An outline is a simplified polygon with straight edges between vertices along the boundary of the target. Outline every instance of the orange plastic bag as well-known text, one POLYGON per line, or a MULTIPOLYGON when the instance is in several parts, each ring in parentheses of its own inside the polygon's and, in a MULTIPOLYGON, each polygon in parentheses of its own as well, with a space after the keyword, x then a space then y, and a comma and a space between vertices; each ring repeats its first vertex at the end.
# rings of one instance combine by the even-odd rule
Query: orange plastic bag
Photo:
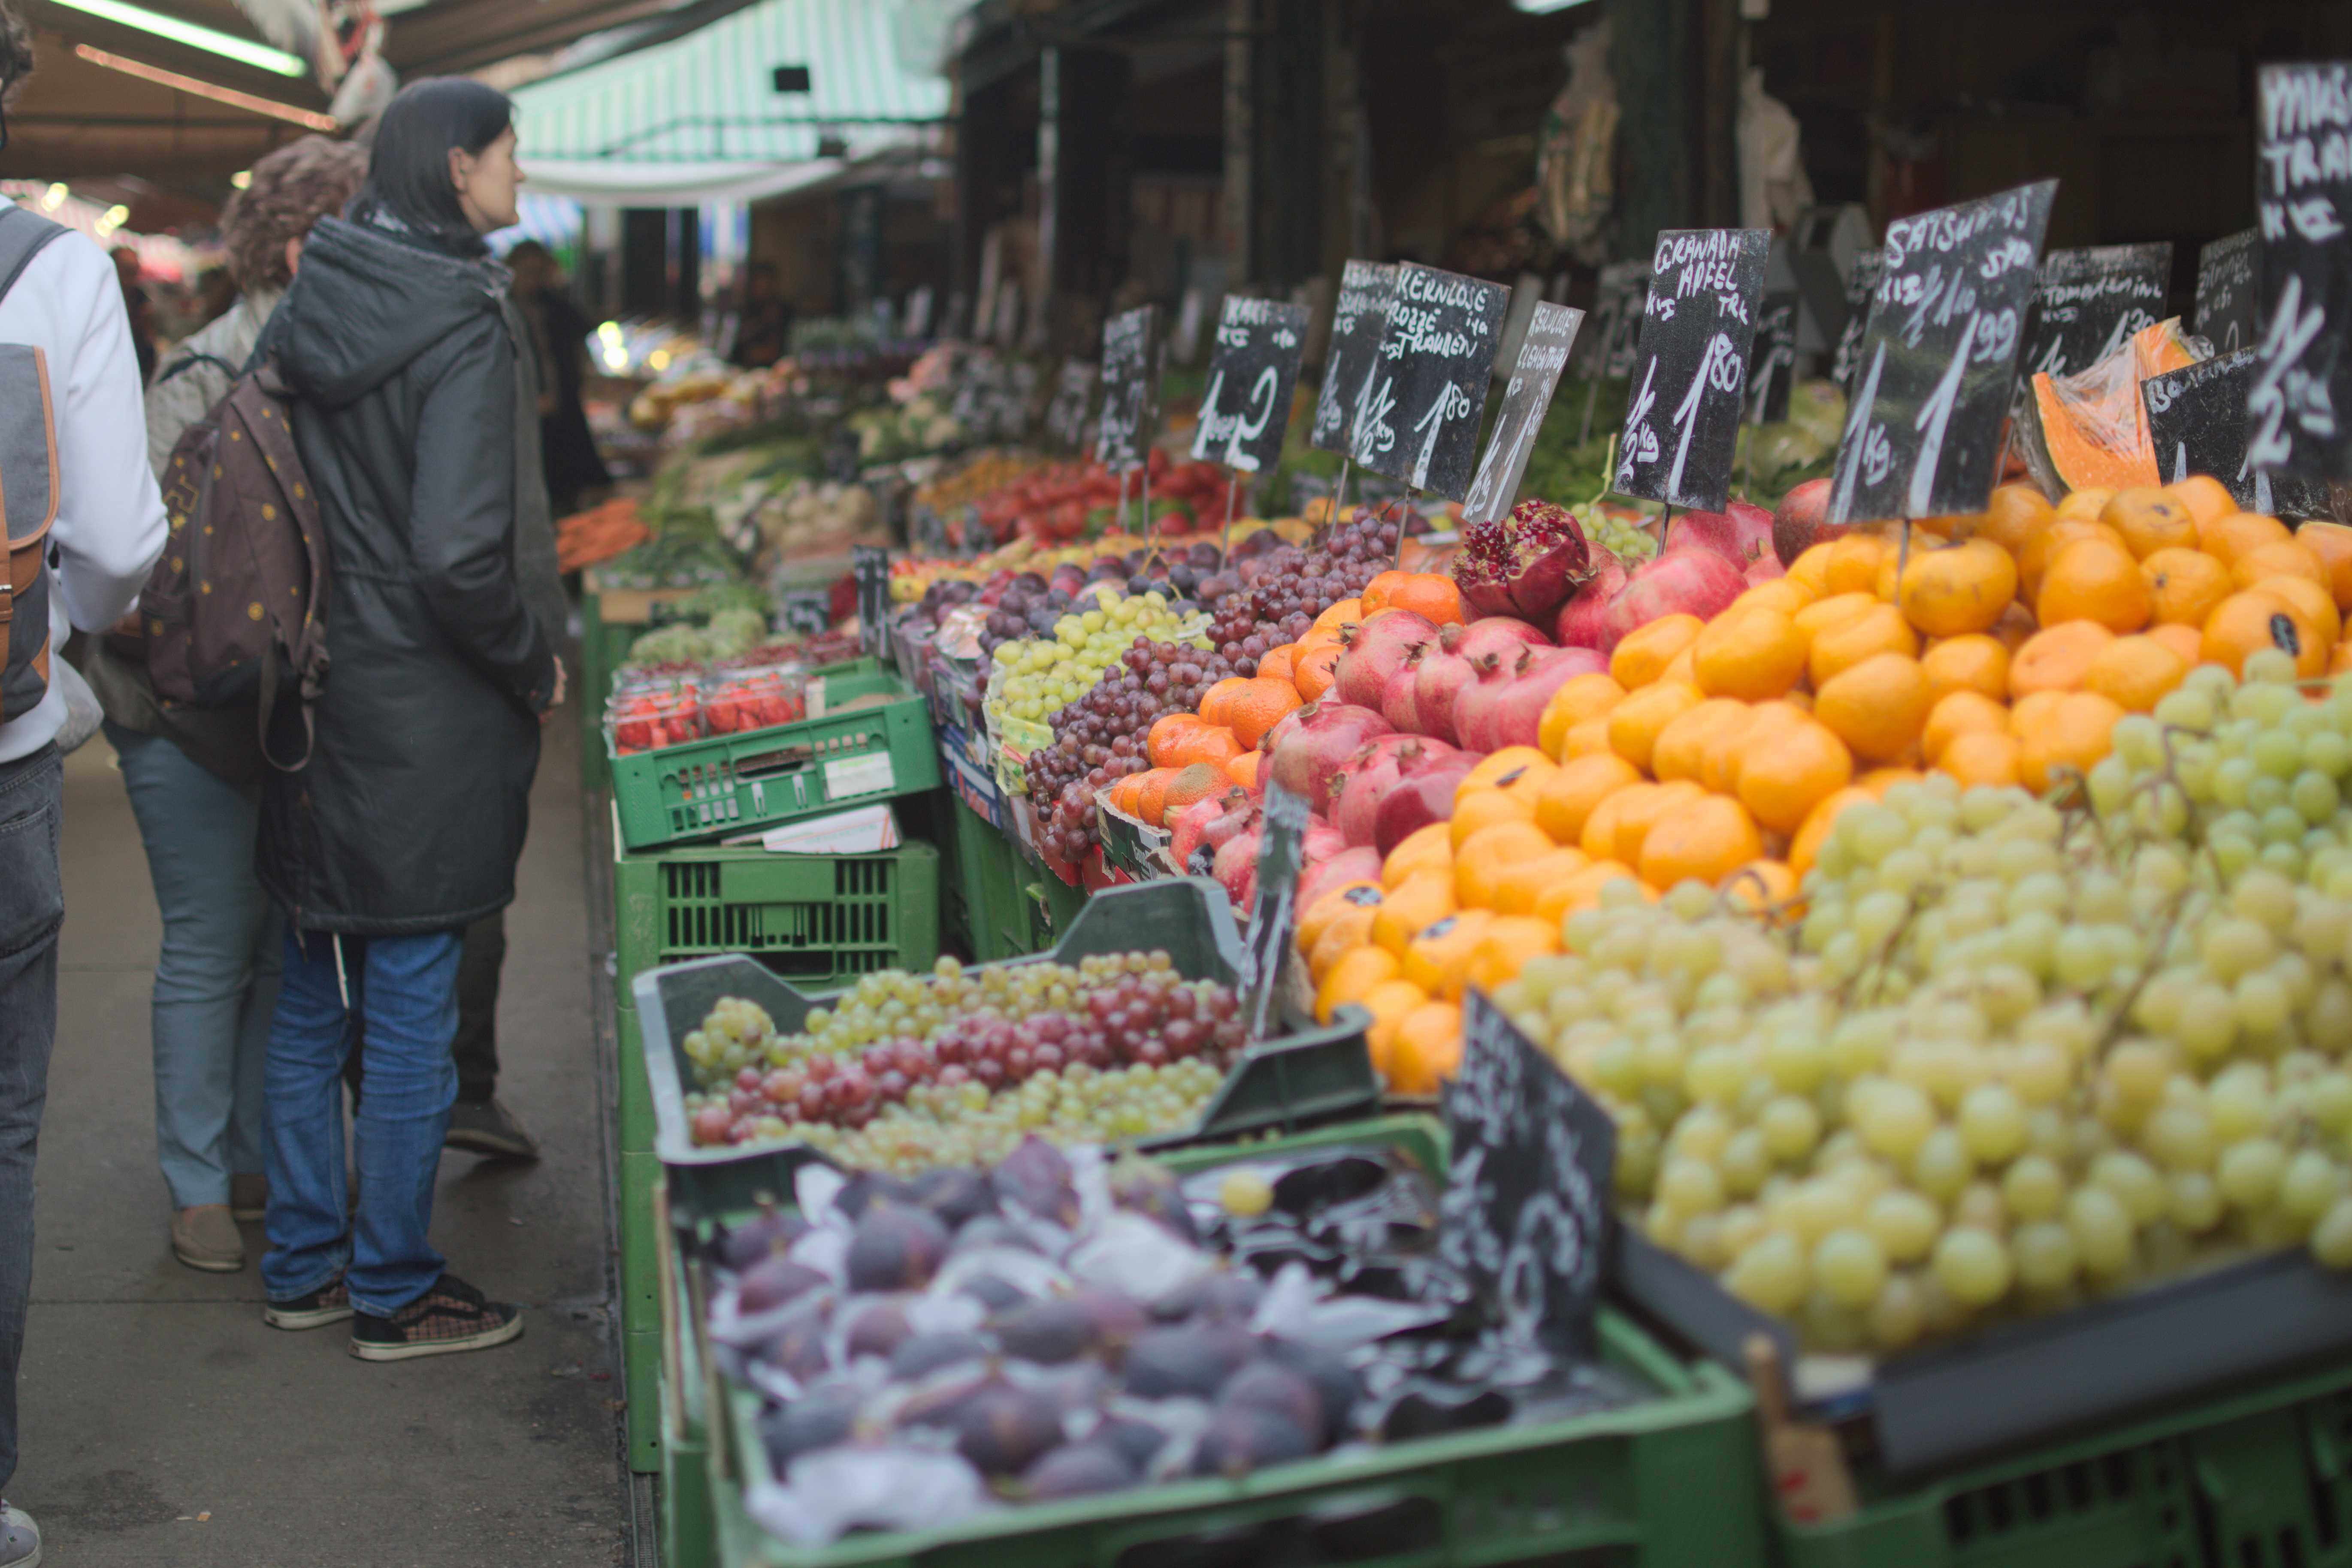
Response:
POLYGON ((2083 372, 2058 377, 2039 372, 2031 378, 2041 442, 2058 480, 2066 490, 2159 485, 2162 480, 2147 426, 2138 383, 2147 378, 2187 367, 2200 359, 2176 318, 2144 328, 2128 343, 2083 372))

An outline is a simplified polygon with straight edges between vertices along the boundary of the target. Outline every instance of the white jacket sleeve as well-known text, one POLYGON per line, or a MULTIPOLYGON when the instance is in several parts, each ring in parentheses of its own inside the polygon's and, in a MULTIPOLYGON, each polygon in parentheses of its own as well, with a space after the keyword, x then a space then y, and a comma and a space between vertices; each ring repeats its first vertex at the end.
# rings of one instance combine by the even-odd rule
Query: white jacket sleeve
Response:
MULTIPOLYGON (((122 298, 110 265, 101 272, 83 267, 68 268, 66 331, 73 344, 68 365, 50 369, 58 446, 59 509, 52 533, 62 619, 85 631, 102 631, 131 607, 168 536, 156 479, 145 461, 145 416, 140 374, 122 298)), ((80 237, 68 234, 47 247, 60 252, 80 237)))

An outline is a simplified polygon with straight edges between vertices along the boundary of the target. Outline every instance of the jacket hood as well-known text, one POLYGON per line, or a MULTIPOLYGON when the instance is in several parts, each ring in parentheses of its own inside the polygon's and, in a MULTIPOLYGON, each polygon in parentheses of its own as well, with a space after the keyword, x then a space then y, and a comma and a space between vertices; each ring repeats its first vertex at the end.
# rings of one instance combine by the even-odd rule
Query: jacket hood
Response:
POLYGON ((297 276, 278 314, 274 345, 289 381, 302 394, 331 407, 352 403, 394 376, 423 352, 482 315, 498 316, 509 275, 495 260, 457 258, 375 228, 331 217, 317 222, 305 243, 297 276))

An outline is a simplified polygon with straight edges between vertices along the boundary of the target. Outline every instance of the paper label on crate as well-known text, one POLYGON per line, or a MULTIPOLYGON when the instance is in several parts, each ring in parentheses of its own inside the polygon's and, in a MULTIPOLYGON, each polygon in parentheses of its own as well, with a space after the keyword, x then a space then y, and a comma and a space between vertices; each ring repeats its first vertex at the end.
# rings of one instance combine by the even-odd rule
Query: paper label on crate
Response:
POLYGON ((1606 1254, 1615 1149, 1613 1119, 1526 1037, 1482 993, 1473 990, 1464 999, 1461 1067, 1443 1097, 1452 1153, 1440 1226, 1440 1254, 1474 1285, 1505 1340, 1588 1355, 1594 1346, 1594 1317, 1606 1254))
POLYGON ((826 762, 824 769, 828 799, 838 799, 858 795, 887 792, 895 788, 895 774, 890 754, 886 751, 866 755, 826 762))
POLYGON ((826 678, 820 676, 810 679, 805 684, 804 692, 806 717, 812 721, 827 716, 826 678))

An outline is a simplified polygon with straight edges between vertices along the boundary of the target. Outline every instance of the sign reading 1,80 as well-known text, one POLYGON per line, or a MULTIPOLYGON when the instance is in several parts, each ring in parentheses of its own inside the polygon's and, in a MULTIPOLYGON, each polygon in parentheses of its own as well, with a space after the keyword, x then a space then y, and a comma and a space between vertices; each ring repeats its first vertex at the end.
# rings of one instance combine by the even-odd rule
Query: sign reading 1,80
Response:
POLYGON ((1353 458, 1370 469, 1419 489, 1459 500, 1469 479, 1480 421, 1510 290, 1504 286, 1404 262, 1398 268, 1397 288, 1375 366, 1357 414, 1353 458))
POLYGON ((1657 237, 1613 489, 1622 494, 1705 510, 1719 510, 1727 501, 1770 235, 1769 229, 1662 231, 1657 237))
POLYGON ((1981 511, 1994 484, 2024 319, 2038 284, 2041 246, 2057 182, 2046 181, 1892 223, 1858 360, 1850 412, 1839 451, 1829 509, 1834 523, 1981 511))

